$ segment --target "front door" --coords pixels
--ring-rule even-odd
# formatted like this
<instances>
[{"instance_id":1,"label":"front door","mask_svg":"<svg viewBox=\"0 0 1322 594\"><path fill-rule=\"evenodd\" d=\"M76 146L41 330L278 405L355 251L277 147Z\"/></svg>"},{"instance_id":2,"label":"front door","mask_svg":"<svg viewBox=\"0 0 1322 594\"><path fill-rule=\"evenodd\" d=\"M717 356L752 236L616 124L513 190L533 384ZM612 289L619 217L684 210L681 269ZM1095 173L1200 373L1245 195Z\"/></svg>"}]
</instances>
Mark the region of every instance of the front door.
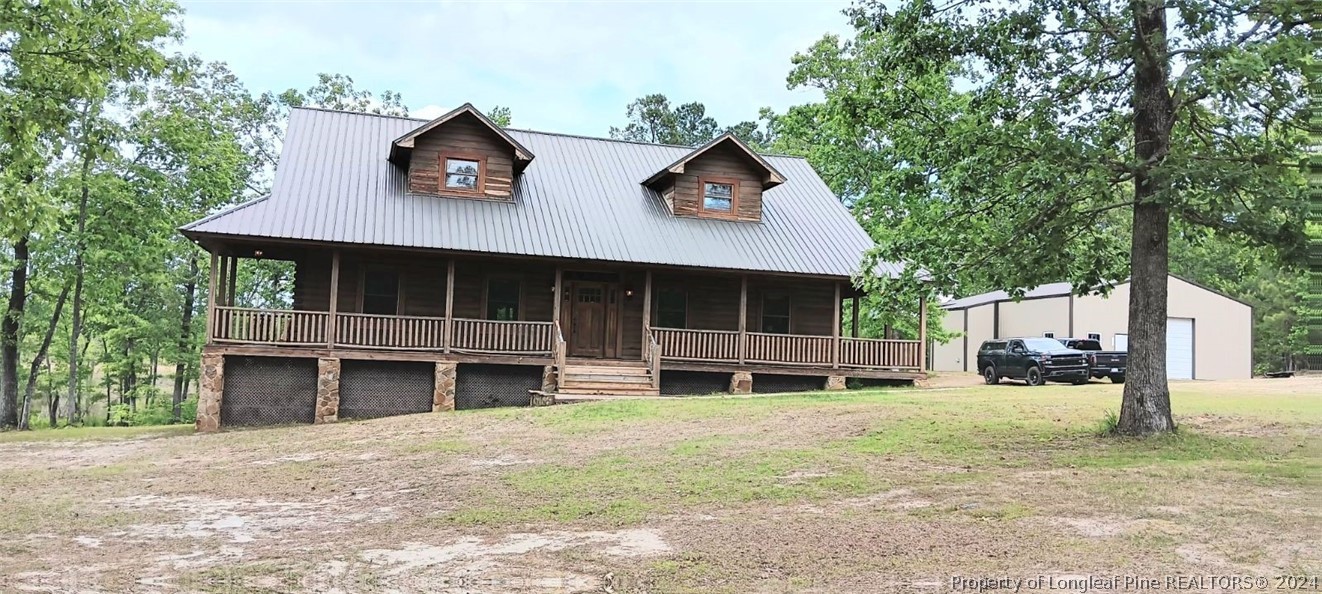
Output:
<instances>
[{"instance_id":1,"label":"front door","mask_svg":"<svg viewBox=\"0 0 1322 594\"><path fill-rule=\"evenodd\" d=\"M606 318L606 286L598 283L575 283L572 295L572 328L570 329L569 346L570 356L603 357L605 352Z\"/></svg>"}]
</instances>

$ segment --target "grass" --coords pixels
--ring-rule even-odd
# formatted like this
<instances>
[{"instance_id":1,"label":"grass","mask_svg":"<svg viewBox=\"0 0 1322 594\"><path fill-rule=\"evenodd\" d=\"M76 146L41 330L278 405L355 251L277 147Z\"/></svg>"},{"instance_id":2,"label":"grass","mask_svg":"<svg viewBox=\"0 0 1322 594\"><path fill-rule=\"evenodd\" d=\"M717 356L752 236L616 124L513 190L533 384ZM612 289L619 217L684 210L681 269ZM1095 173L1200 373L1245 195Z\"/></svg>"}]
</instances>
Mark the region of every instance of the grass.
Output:
<instances>
[{"instance_id":1,"label":"grass","mask_svg":"<svg viewBox=\"0 0 1322 594\"><path fill-rule=\"evenodd\" d=\"M347 561L351 577L374 569L355 555L360 550L439 546L446 556L519 535L609 534L618 530L652 531L671 548L665 555L633 557L584 543L521 552L517 563L497 552L482 555L482 577L506 567L522 568L509 580L568 574L613 575L619 592L870 591L879 583L931 582L956 571L1000 575L1219 572L1322 572L1317 536L1322 525L1322 379L1291 382L1185 383L1171 387L1179 433L1147 439L1109 437L1122 386L996 386L949 390L890 389L748 398L679 398L429 414L332 425L241 431L179 439L189 427L69 429L0 435L0 455L16 463L0 472L0 506L13 510L0 525L6 544L0 573L31 567L76 565L86 551L63 540L75 534L101 538L97 562L139 574L164 571L151 560L172 551L204 551L195 574L211 579L231 568L258 584L293 549L306 561L292 573ZM187 539L114 543L125 523L153 525L190 521L165 532L188 534ZM115 507L119 497L153 494L169 504L169 515ZM441 579L466 570L446 562L409 569ZM212 525L243 525L242 538ZM243 564L227 555L243 548Z\"/></svg>"}]
</instances>

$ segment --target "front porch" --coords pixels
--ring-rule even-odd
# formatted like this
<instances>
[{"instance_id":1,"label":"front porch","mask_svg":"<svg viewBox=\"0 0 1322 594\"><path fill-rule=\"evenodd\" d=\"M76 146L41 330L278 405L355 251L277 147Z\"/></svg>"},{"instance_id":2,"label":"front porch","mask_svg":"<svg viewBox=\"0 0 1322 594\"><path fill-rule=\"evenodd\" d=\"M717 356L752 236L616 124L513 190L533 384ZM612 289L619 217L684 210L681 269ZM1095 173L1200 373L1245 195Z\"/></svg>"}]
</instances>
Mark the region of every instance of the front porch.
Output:
<instances>
[{"instance_id":1,"label":"front porch","mask_svg":"<svg viewBox=\"0 0 1322 594\"><path fill-rule=\"evenodd\" d=\"M661 370L735 370L805 375L916 379L922 376L924 341L858 337L858 295L845 280L640 267L606 263L536 261L489 257L440 257L432 253L293 245L232 243L214 253L206 339L210 352L268 356L314 356L549 365L561 374L569 358L640 362L657 381ZM285 307L245 307L236 304L235 286L241 260L256 257L294 262L292 295ZM847 330L844 312L851 308Z\"/></svg>"}]
</instances>

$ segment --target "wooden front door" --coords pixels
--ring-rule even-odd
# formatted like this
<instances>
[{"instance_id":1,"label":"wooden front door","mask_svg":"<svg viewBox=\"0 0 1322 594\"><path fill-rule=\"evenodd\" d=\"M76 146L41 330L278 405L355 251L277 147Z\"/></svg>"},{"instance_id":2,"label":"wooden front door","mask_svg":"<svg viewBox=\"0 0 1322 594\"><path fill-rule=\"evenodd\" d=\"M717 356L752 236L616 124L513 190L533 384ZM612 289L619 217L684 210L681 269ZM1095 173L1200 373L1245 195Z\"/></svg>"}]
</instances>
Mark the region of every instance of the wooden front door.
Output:
<instances>
[{"instance_id":1,"label":"wooden front door","mask_svg":"<svg viewBox=\"0 0 1322 594\"><path fill-rule=\"evenodd\" d=\"M605 355L607 309L606 285L597 283L576 283L573 288L571 301L572 305L572 326L569 339L569 352L570 356L601 357Z\"/></svg>"}]
</instances>

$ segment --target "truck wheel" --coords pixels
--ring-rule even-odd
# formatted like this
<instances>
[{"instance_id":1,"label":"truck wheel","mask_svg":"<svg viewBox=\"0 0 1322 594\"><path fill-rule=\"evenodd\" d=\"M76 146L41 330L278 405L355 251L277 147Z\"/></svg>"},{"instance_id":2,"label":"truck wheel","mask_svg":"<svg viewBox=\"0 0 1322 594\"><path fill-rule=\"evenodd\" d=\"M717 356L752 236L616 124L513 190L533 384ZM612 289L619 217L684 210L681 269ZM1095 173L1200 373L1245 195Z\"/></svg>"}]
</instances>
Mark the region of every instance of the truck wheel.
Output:
<instances>
[{"instance_id":1,"label":"truck wheel","mask_svg":"<svg viewBox=\"0 0 1322 594\"><path fill-rule=\"evenodd\" d=\"M1045 382L1040 368L1034 365L1028 368L1025 377L1026 385L1033 386L1042 386Z\"/></svg>"},{"instance_id":2,"label":"truck wheel","mask_svg":"<svg viewBox=\"0 0 1322 594\"><path fill-rule=\"evenodd\" d=\"M988 385L995 385L999 383L999 377L992 365L988 365L983 371L984 382Z\"/></svg>"},{"instance_id":3,"label":"truck wheel","mask_svg":"<svg viewBox=\"0 0 1322 594\"><path fill-rule=\"evenodd\" d=\"M1109 377L1112 383L1119 384L1123 384L1125 380L1125 376L1121 375L1114 375Z\"/></svg>"}]
</instances>

